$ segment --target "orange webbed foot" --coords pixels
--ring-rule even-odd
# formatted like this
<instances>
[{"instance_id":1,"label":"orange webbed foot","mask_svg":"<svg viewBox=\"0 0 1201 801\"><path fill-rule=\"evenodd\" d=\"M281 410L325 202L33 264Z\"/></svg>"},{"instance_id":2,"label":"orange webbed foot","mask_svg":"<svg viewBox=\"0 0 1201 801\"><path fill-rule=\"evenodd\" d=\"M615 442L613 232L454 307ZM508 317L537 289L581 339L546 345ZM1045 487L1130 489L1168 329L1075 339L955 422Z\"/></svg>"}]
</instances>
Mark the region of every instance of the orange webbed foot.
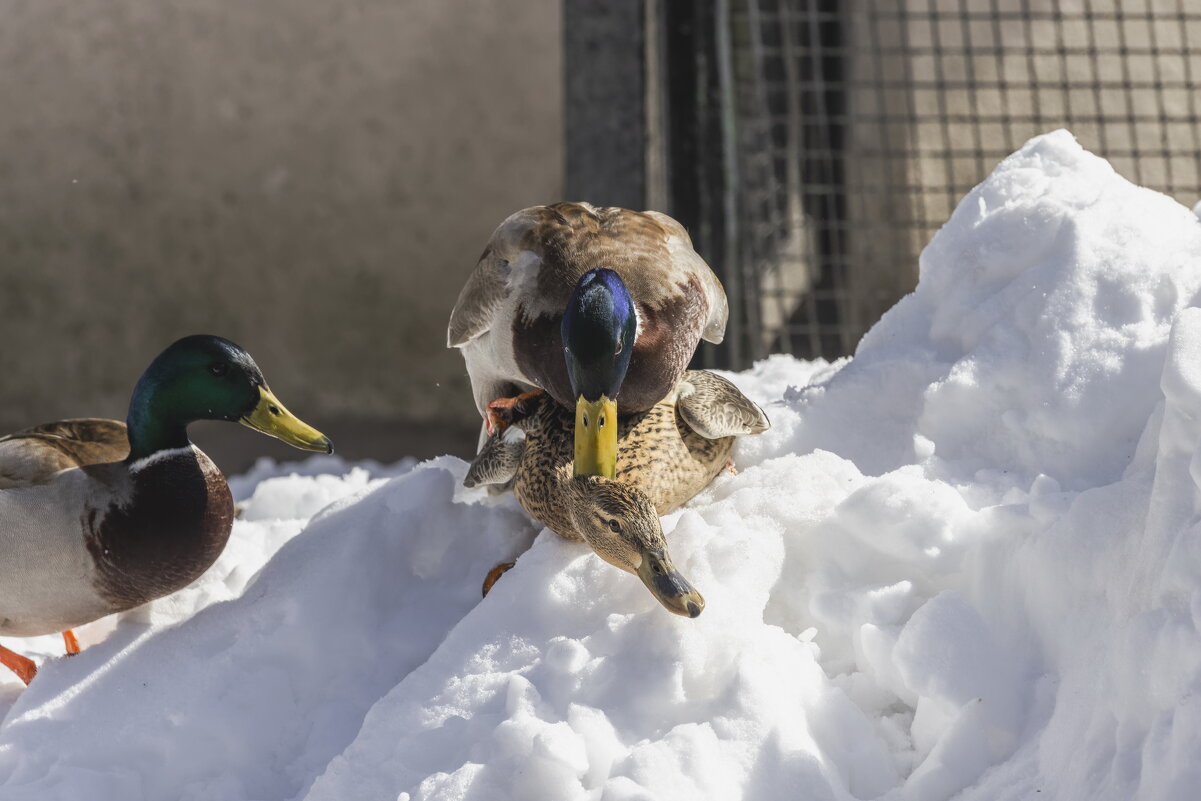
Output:
<instances>
[{"instance_id":1,"label":"orange webbed foot","mask_svg":"<svg viewBox=\"0 0 1201 801\"><path fill-rule=\"evenodd\" d=\"M27 686L37 674L37 666L33 661L0 645L0 663L12 670Z\"/></svg>"},{"instance_id":2,"label":"orange webbed foot","mask_svg":"<svg viewBox=\"0 0 1201 801\"><path fill-rule=\"evenodd\" d=\"M510 569L514 567L515 562L504 562L498 564L490 570L485 579L482 588L482 594L485 598L493 586L500 577L502 575Z\"/></svg>"},{"instance_id":3,"label":"orange webbed foot","mask_svg":"<svg viewBox=\"0 0 1201 801\"><path fill-rule=\"evenodd\" d=\"M524 402L538 397L546 393L542 390L534 390L511 397L495 399L487 405L485 415L485 426L489 436L494 436L505 431L512 424L515 414L520 411Z\"/></svg>"},{"instance_id":4,"label":"orange webbed foot","mask_svg":"<svg viewBox=\"0 0 1201 801\"><path fill-rule=\"evenodd\" d=\"M62 632L67 655L73 655L78 654L81 650L76 635L69 629Z\"/></svg>"}]
</instances>

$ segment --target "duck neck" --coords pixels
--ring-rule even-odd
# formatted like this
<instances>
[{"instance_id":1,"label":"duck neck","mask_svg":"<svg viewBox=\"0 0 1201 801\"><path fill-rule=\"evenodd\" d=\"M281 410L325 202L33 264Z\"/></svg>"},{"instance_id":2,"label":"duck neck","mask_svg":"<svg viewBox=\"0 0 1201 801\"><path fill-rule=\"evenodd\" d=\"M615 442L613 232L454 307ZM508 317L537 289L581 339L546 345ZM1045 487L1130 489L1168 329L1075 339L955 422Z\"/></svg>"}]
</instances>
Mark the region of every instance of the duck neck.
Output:
<instances>
[{"instance_id":1,"label":"duck neck","mask_svg":"<svg viewBox=\"0 0 1201 801\"><path fill-rule=\"evenodd\" d=\"M187 447L190 443L185 423L163 413L153 386L148 386L145 381L139 381L130 404L127 420L127 431L130 444L130 453L126 461L130 464L162 451Z\"/></svg>"}]
</instances>

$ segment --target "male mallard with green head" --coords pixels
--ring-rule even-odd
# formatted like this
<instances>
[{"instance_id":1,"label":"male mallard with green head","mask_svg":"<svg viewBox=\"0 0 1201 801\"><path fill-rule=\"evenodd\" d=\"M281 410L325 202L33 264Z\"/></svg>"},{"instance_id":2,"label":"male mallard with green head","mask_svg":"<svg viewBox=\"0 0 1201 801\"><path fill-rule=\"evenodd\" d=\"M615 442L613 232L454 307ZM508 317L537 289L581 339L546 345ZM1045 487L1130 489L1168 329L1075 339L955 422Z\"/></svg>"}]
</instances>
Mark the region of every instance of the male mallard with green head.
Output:
<instances>
[{"instance_id":1,"label":"male mallard with green head","mask_svg":"<svg viewBox=\"0 0 1201 801\"><path fill-rule=\"evenodd\" d=\"M603 560L639 577L647 588L670 612L694 618L704 609L704 599L672 564L658 517L675 509L705 487L727 464L735 436L761 433L770 426L762 410L725 379L705 371L687 371L669 396L648 410L622 418L614 428L620 451L615 450L615 478L578 474L573 468L573 416L545 393L527 396L497 411L525 437L498 436L490 438L472 463L464 482L467 487L513 482L516 498L529 515L564 538L585 541Z\"/></svg>"},{"instance_id":2,"label":"male mallard with green head","mask_svg":"<svg viewBox=\"0 0 1201 801\"><path fill-rule=\"evenodd\" d=\"M79 651L70 628L140 605L183 588L207 570L225 548L235 515L232 498L221 470L187 438L186 425L197 420L236 421L306 451L333 452L329 439L288 412L269 390L262 373L248 353L228 340L199 334L176 341L152 362L134 388L126 424L104 419L79 419L52 423L0 438L0 635L22 637L63 632L69 653ZM37 671L32 661L0 646L0 661L28 683Z\"/></svg>"},{"instance_id":3,"label":"male mallard with green head","mask_svg":"<svg viewBox=\"0 0 1201 801\"><path fill-rule=\"evenodd\" d=\"M492 401L542 389L564 406L575 409L576 471L613 477L616 440L615 416L647 411L674 390L701 338L718 344L723 338L729 308L719 280L693 248L686 230L671 217L657 212L595 207L583 202L527 208L509 217L497 228L457 301L448 327L448 346L462 350L478 408L492 431L498 415Z\"/></svg>"}]
</instances>

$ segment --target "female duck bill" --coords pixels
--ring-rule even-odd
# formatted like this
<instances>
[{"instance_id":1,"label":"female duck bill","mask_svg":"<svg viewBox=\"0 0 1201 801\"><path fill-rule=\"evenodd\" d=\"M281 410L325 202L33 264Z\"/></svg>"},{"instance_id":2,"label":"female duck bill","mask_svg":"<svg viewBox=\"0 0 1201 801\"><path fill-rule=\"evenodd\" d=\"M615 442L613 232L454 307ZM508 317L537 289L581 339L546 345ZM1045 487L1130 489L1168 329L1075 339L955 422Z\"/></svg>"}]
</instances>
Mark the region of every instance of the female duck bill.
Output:
<instances>
[{"instance_id":1,"label":"female duck bill","mask_svg":"<svg viewBox=\"0 0 1201 801\"><path fill-rule=\"evenodd\" d=\"M674 566L666 552L647 549L642 552L642 560L637 570L637 575L652 594L667 609L675 614L692 618L698 617L704 609L705 603L703 597Z\"/></svg>"}]
</instances>

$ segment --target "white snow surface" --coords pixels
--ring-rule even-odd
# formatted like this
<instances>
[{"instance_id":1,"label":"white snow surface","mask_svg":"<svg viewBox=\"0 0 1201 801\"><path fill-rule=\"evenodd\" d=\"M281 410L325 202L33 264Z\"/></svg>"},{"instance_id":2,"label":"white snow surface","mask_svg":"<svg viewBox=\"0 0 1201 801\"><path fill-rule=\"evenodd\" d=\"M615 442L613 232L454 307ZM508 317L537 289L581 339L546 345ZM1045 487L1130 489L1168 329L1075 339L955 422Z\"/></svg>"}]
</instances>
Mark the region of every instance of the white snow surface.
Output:
<instances>
[{"instance_id":1,"label":"white snow surface","mask_svg":"<svg viewBox=\"0 0 1201 801\"><path fill-rule=\"evenodd\" d=\"M698 620L670 616L635 579L530 522L511 499L460 487L466 464L453 456L389 470L310 461L299 476L269 464L233 484L247 505L224 556L197 584L146 609L84 628L85 652L68 660L55 637L3 642L47 661L31 687L0 675L0 799L158 800L679 799L897 799L1193 801L1201 790L1201 269L1201 223L1188 207L1126 181L1062 130L1030 141L967 196L921 256L920 284L866 335L853 358L831 365L775 356L731 378L772 417L773 430L737 445L738 475L725 475L664 523L675 562L708 600ZM492 564L522 554L483 601L479 583Z\"/></svg>"}]
</instances>

